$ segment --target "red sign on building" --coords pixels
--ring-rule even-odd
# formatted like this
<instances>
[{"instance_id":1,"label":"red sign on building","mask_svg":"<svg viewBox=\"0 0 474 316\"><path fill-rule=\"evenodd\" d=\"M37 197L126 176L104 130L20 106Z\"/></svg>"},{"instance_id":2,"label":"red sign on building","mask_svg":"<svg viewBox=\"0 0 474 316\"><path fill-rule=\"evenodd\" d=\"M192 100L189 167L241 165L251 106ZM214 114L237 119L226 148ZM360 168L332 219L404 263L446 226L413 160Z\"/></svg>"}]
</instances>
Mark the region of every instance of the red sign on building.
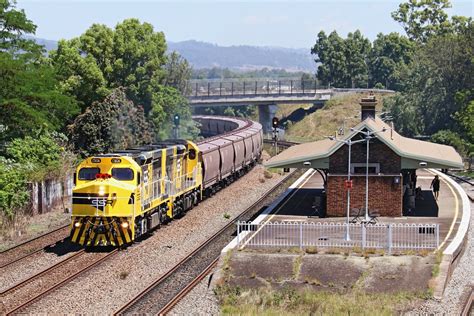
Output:
<instances>
[{"instance_id":1,"label":"red sign on building","mask_svg":"<svg viewBox=\"0 0 474 316\"><path fill-rule=\"evenodd\" d=\"M346 180L345 183L345 188L348 190L352 189L353 185L353 184L352 180Z\"/></svg>"}]
</instances>

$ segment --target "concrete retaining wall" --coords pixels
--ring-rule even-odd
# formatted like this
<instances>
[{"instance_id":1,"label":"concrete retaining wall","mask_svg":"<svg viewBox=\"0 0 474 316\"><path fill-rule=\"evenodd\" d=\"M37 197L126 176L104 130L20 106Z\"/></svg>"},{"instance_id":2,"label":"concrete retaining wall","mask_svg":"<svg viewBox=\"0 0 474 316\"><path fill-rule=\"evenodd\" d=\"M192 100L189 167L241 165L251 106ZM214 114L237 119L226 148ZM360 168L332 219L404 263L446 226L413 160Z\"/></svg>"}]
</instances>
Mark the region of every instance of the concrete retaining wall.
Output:
<instances>
[{"instance_id":1,"label":"concrete retaining wall","mask_svg":"<svg viewBox=\"0 0 474 316\"><path fill-rule=\"evenodd\" d=\"M71 174L63 179L51 179L38 182L29 183L28 188L30 195L29 209L32 215L40 214L48 212L55 208L59 207L65 209L70 209L71 205L73 182L73 178Z\"/></svg>"}]
</instances>

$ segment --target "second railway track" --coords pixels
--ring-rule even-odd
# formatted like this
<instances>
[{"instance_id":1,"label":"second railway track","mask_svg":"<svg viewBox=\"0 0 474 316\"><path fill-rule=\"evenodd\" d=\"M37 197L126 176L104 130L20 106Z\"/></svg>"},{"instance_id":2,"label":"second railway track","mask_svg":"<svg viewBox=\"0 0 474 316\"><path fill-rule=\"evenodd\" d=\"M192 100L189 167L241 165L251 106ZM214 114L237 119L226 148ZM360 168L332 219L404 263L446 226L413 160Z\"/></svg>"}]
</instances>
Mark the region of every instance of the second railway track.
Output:
<instances>
[{"instance_id":1,"label":"second railway track","mask_svg":"<svg viewBox=\"0 0 474 316\"><path fill-rule=\"evenodd\" d=\"M37 274L30 277L6 290L0 294L3 304L0 314L10 315L19 313L30 305L68 282L81 275L100 263L108 259L117 253L119 249L115 249L109 252L87 252L83 249L73 255L58 263L44 270Z\"/></svg>"},{"instance_id":2,"label":"second railway track","mask_svg":"<svg viewBox=\"0 0 474 316\"><path fill-rule=\"evenodd\" d=\"M29 240L6 250L0 252L0 268L4 268L12 264L30 256L43 250L45 247L53 245L57 242L66 238L69 234L69 229L70 225L68 224L49 232Z\"/></svg>"},{"instance_id":3,"label":"second railway track","mask_svg":"<svg viewBox=\"0 0 474 316\"><path fill-rule=\"evenodd\" d=\"M293 171L275 186L271 189L261 198L253 204L183 259L169 271L157 279L149 286L132 300L115 312L115 314L163 314L169 311L179 300L185 294L202 278L209 272L219 257L221 251L234 237L236 221L248 221L264 207L269 204L277 198L301 173L300 171Z\"/></svg>"}]
</instances>

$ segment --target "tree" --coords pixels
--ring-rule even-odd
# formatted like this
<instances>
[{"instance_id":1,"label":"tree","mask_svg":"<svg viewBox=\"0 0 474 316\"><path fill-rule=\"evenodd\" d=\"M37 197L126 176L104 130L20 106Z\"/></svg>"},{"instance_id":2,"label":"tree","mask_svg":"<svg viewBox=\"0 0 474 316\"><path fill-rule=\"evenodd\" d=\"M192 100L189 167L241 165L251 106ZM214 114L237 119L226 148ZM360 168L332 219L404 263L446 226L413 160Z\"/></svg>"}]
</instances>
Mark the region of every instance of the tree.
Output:
<instances>
[{"instance_id":1,"label":"tree","mask_svg":"<svg viewBox=\"0 0 474 316\"><path fill-rule=\"evenodd\" d=\"M50 54L53 64L57 69L65 90L75 95L85 109L95 101L100 101L113 89L119 87L127 87L127 96L134 102L143 106L146 114L152 109L152 87L157 83L161 84L166 73L162 66L166 63L166 44L163 32L155 32L152 25L148 23L141 23L136 19L127 19L117 25L113 30L104 25L94 24L80 37L65 41L59 41L58 49Z\"/></svg>"},{"instance_id":2,"label":"tree","mask_svg":"<svg viewBox=\"0 0 474 316\"><path fill-rule=\"evenodd\" d=\"M57 88L59 84L55 77L55 73L51 66L41 63L27 63L22 59L18 59L8 54L0 54L0 76L2 80L0 87L0 108L2 112L0 121L3 131L0 135L0 143L5 142L17 137L22 137L33 134L36 129L43 129L51 131L63 131L66 126L79 111L77 103L73 97L64 94Z\"/></svg>"},{"instance_id":3,"label":"tree","mask_svg":"<svg viewBox=\"0 0 474 316\"><path fill-rule=\"evenodd\" d=\"M469 115L470 107L474 94L474 24L471 20L468 27L461 32L433 36L424 44L419 46L414 54L411 62L401 74L401 94L394 97L392 101L385 102L387 109L391 111L397 125L406 127L404 133L411 134L422 133L426 135L431 135L441 130L448 130L459 135L462 139L469 140L469 130L466 125L470 124Z\"/></svg>"},{"instance_id":4,"label":"tree","mask_svg":"<svg viewBox=\"0 0 474 316\"><path fill-rule=\"evenodd\" d=\"M172 135L173 119L174 114L179 114L181 123L180 128L180 137L183 138L193 139L197 138L199 131L195 122L191 118L191 112L188 104L188 100L180 94L180 92L173 87L158 85L154 90L153 97L153 107L150 113L150 117L155 126L159 126L159 132L157 136L158 139L164 139L168 138Z\"/></svg>"},{"instance_id":5,"label":"tree","mask_svg":"<svg viewBox=\"0 0 474 316\"><path fill-rule=\"evenodd\" d=\"M33 40L25 38L24 35L30 34L34 34L36 30L36 25L26 17L25 11L16 9L16 1L4 0L0 0L0 53L8 53L12 55L21 55L26 58L39 58L43 51L42 46L36 44Z\"/></svg>"},{"instance_id":6,"label":"tree","mask_svg":"<svg viewBox=\"0 0 474 316\"><path fill-rule=\"evenodd\" d=\"M392 32L386 35L379 33L373 43L373 47L369 56L369 66L370 72L369 84L373 86L379 83L388 89L399 89L400 83L400 75L410 62L414 51L414 43L407 38L397 33Z\"/></svg>"},{"instance_id":7,"label":"tree","mask_svg":"<svg viewBox=\"0 0 474 316\"><path fill-rule=\"evenodd\" d=\"M167 62L164 67L166 71L166 74L164 78L164 84L168 86L172 87L178 90L181 94L186 95L190 94L191 87L189 87L188 82L191 79L192 69L187 60L182 57L179 53L174 51L168 55Z\"/></svg>"},{"instance_id":8,"label":"tree","mask_svg":"<svg viewBox=\"0 0 474 316\"><path fill-rule=\"evenodd\" d=\"M324 84L328 84L341 87L348 87L363 86L367 81L368 66L367 65L367 58L371 48L370 41L362 36L361 32L358 30L353 33L349 33L347 39L341 38L335 30L327 36L324 31L319 32L317 40L311 51L311 53L317 56L315 60L318 63L322 63L318 66L317 73L317 77Z\"/></svg>"},{"instance_id":9,"label":"tree","mask_svg":"<svg viewBox=\"0 0 474 316\"><path fill-rule=\"evenodd\" d=\"M141 108L134 105L132 101L127 98L124 88L118 88L113 90L104 100L100 102L96 101L82 114L76 117L73 124L69 128L69 134L75 148L81 155L86 156L134 146L153 142L151 127L145 118L144 112Z\"/></svg>"},{"instance_id":10,"label":"tree","mask_svg":"<svg viewBox=\"0 0 474 316\"><path fill-rule=\"evenodd\" d=\"M323 84L327 84L344 87L347 84L349 76L347 72L346 63L346 57L344 40L338 35L336 31L331 32L329 36L326 36L325 31L318 32L317 40L311 51L312 54L316 55L315 61L320 64L317 70L317 78L322 81Z\"/></svg>"},{"instance_id":11,"label":"tree","mask_svg":"<svg viewBox=\"0 0 474 316\"><path fill-rule=\"evenodd\" d=\"M448 15L444 10L451 7L450 0L409 0L408 2L402 3L399 6L398 10L392 12L392 18L401 24L410 39L419 42L426 42L432 35L440 35L448 33L451 27L448 17Z\"/></svg>"},{"instance_id":12,"label":"tree","mask_svg":"<svg viewBox=\"0 0 474 316\"><path fill-rule=\"evenodd\" d=\"M347 38L345 41L346 65L348 77L350 81L347 86L349 87L355 88L356 86L361 87L367 84L368 76L368 70L367 58L371 50L371 44L369 40L363 36L359 30L357 30L353 33L349 33Z\"/></svg>"}]
</instances>

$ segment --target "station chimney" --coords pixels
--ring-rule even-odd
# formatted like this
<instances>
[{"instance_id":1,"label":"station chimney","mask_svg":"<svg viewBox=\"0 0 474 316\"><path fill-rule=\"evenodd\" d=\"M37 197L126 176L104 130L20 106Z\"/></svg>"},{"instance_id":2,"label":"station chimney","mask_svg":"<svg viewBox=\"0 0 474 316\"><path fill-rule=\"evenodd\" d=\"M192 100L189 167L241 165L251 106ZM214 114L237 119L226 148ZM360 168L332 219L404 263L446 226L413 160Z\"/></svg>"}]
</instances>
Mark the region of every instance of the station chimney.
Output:
<instances>
[{"instance_id":1,"label":"station chimney","mask_svg":"<svg viewBox=\"0 0 474 316\"><path fill-rule=\"evenodd\" d=\"M365 120L367 117L371 117L375 120L375 112L377 101L375 95L372 94L374 93L370 93L370 95L366 97L361 99L360 103L361 107L361 121Z\"/></svg>"}]
</instances>

